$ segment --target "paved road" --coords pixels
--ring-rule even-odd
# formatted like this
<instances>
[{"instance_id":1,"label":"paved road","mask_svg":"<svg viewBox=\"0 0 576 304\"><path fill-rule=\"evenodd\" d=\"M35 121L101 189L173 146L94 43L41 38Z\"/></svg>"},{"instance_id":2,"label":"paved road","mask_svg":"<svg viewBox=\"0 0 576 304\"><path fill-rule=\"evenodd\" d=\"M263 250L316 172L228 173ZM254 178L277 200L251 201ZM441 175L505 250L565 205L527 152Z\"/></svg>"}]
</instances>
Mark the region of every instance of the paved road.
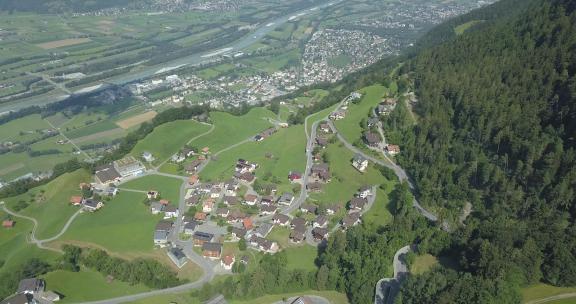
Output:
<instances>
[{"instance_id":1,"label":"paved road","mask_svg":"<svg viewBox=\"0 0 576 304\"><path fill-rule=\"evenodd\" d=\"M399 290L401 282L405 279L409 271L405 262L405 255L411 250L411 246L409 245L399 249L394 256L393 264L394 276L391 278L384 278L378 281L376 285L376 290L375 295L374 304L392 304L395 297Z\"/></svg>"},{"instance_id":2,"label":"paved road","mask_svg":"<svg viewBox=\"0 0 576 304\"><path fill-rule=\"evenodd\" d=\"M9 214L15 217L22 218L31 221L34 225L30 234L30 242L36 245L38 248L61 252L61 250L56 249L49 247L44 246L44 244L55 240L62 236L68 229L77 216L82 213L82 209L77 210L68 220L64 226L59 233L52 237L45 239L37 239L35 234L38 226L38 221L34 218L22 215L17 213L10 210L6 207L4 201L0 202L4 211Z\"/></svg>"},{"instance_id":3,"label":"paved road","mask_svg":"<svg viewBox=\"0 0 576 304\"><path fill-rule=\"evenodd\" d=\"M311 304L331 304L329 300L323 297L310 295L306 295L302 296L305 297L309 299ZM291 303L299 297L293 297L288 299L286 300L288 301L278 301L271 304L286 304Z\"/></svg>"},{"instance_id":4,"label":"paved road","mask_svg":"<svg viewBox=\"0 0 576 304\"><path fill-rule=\"evenodd\" d=\"M414 194L414 188L413 184L411 180L403 169L390 160L384 161L375 158L365 153L361 150L349 143L337 130L332 121L328 121L330 128L336 133L338 138L347 148L355 153L360 154L367 159L372 162L389 168L393 170L400 181L405 181L408 183L409 187ZM422 207L416 199L414 195L413 206L425 217L429 220L435 222L438 220L437 216Z\"/></svg>"}]
</instances>

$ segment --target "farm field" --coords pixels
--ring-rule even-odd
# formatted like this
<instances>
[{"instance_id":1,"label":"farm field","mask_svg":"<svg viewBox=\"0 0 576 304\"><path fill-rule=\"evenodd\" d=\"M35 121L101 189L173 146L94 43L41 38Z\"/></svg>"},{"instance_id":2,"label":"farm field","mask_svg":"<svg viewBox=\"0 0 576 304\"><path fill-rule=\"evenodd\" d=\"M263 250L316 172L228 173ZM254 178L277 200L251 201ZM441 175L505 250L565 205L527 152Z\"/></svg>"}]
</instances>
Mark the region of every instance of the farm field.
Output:
<instances>
[{"instance_id":1,"label":"farm field","mask_svg":"<svg viewBox=\"0 0 576 304\"><path fill-rule=\"evenodd\" d=\"M178 205L179 199L179 193L182 182L181 180L175 178L158 175L147 175L120 185L120 189L132 189L136 190L147 191L152 190L159 191L161 197L170 201L173 205Z\"/></svg>"},{"instance_id":2,"label":"farm field","mask_svg":"<svg viewBox=\"0 0 576 304\"><path fill-rule=\"evenodd\" d=\"M152 215L149 211L148 207L144 204L145 194L129 192L121 192L114 198L106 203L102 209L96 212L83 214L77 218L67 231L56 243L69 243L81 245L91 245L102 248L112 253L127 256L152 254L153 250L153 235L155 224L163 217L160 215Z\"/></svg>"},{"instance_id":3,"label":"farm field","mask_svg":"<svg viewBox=\"0 0 576 304\"><path fill-rule=\"evenodd\" d=\"M51 49L69 46L70 46L84 43L92 41L88 38L72 38L68 39L65 39L52 41L38 44L36 46L46 50Z\"/></svg>"},{"instance_id":4,"label":"farm field","mask_svg":"<svg viewBox=\"0 0 576 304\"><path fill-rule=\"evenodd\" d=\"M148 121L152 119L157 115L157 111L147 111L147 112L130 117L116 122L116 123L120 128L125 129L129 129L132 127L137 126L144 122Z\"/></svg>"},{"instance_id":5,"label":"farm field","mask_svg":"<svg viewBox=\"0 0 576 304\"><path fill-rule=\"evenodd\" d=\"M169 158L183 147L192 138L209 130L210 126L191 120L181 120L177 121L171 122L156 127L153 132L147 135L143 140L139 141L130 154L136 157L141 157L143 152L147 151L151 153L155 159L152 163L155 164L159 164Z\"/></svg>"},{"instance_id":6,"label":"farm field","mask_svg":"<svg viewBox=\"0 0 576 304\"><path fill-rule=\"evenodd\" d=\"M363 130L359 123L363 120L367 120L370 115L370 110L375 107L380 102L383 95L388 89L380 85L369 86L359 91L364 95L358 104L350 103L345 118L335 122L335 126L348 142L353 143L362 137L362 132Z\"/></svg>"},{"instance_id":7,"label":"farm field","mask_svg":"<svg viewBox=\"0 0 576 304\"><path fill-rule=\"evenodd\" d=\"M19 212L24 215L35 218L38 222L38 227L36 231L36 237L39 239L44 239L55 235L60 232L66 222L74 213L78 211L78 207L70 205L69 200L71 195L82 195L78 185L83 182L91 182L91 175L86 171L81 169L74 172L65 174L55 179L47 184L33 189L22 195L6 199L6 204L13 210L22 201L30 205Z\"/></svg>"},{"instance_id":8,"label":"farm field","mask_svg":"<svg viewBox=\"0 0 576 304\"><path fill-rule=\"evenodd\" d=\"M302 172L305 168L306 158L304 153L306 144L303 126L298 125L284 129L279 129L278 132L260 142L252 141L239 146L218 155L217 159L210 162L200 174L201 178L207 180L225 180L232 177L236 161L241 158L258 163L259 167L256 171L257 178L264 180L271 178L275 179L277 184L282 185L280 190L289 191L292 187L287 178L288 173L293 170Z\"/></svg>"},{"instance_id":9,"label":"farm field","mask_svg":"<svg viewBox=\"0 0 576 304\"><path fill-rule=\"evenodd\" d=\"M105 276L95 271L83 267L80 272L74 272L59 270L48 273L42 277L46 280L46 286L47 290L51 290L62 294L65 297L58 303L75 303L117 297L147 291L151 289L141 284L131 285L128 283L117 281L108 282Z\"/></svg>"},{"instance_id":10,"label":"farm field","mask_svg":"<svg viewBox=\"0 0 576 304\"><path fill-rule=\"evenodd\" d=\"M74 155L67 153L46 155L34 157L30 157L27 153L16 153L10 152L0 156L0 179L8 181L32 172L45 172L53 169L55 165L66 161L74 157L78 157L79 159L83 159L82 155Z\"/></svg>"},{"instance_id":11,"label":"farm field","mask_svg":"<svg viewBox=\"0 0 576 304\"><path fill-rule=\"evenodd\" d=\"M235 116L231 114L223 112L211 112L210 116L215 128L211 133L192 142L190 144L201 149L204 147L209 147L211 152L215 153L227 147L245 140L272 126L265 118L270 118L274 119L276 115L265 108L255 108L243 116Z\"/></svg>"},{"instance_id":12,"label":"farm field","mask_svg":"<svg viewBox=\"0 0 576 304\"><path fill-rule=\"evenodd\" d=\"M50 129L50 125L45 121L41 117L38 113L33 115L30 115L11 121L0 126L0 142L11 141L27 141L41 136L35 131L39 130Z\"/></svg>"}]
</instances>

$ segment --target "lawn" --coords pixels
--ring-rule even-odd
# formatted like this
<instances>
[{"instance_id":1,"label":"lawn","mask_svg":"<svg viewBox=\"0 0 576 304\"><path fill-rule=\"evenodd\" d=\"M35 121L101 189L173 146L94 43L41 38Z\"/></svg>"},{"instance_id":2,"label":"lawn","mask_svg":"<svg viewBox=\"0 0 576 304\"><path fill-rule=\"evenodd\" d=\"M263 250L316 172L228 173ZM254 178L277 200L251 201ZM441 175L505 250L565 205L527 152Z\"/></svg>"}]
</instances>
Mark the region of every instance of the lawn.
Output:
<instances>
[{"instance_id":1,"label":"lawn","mask_svg":"<svg viewBox=\"0 0 576 304\"><path fill-rule=\"evenodd\" d=\"M105 276L95 271L83 268L80 272L72 272L59 270L48 273L43 277L46 281L46 289L61 293L65 297L58 303L74 303L111 298L148 291L151 289L141 284L134 286L124 282L116 281L108 282Z\"/></svg>"},{"instance_id":2,"label":"lawn","mask_svg":"<svg viewBox=\"0 0 576 304\"><path fill-rule=\"evenodd\" d=\"M289 237L291 230L287 227L285 227L275 226L267 237L267 239L274 241L276 241L282 249L288 248L290 247L307 246L304 244L296 244L292 243L289 239Z\"/></svg>"},{"instance_id":3,"label":"lawn","mask_svg":"<svg viewBox=\"0 0 576 304\"><path fill-rule=\"evenodd\" d=\"M252 137L264 130L272 126L265 118L270 118L274 119L277 115L264 108L254 108L248 113L242 116L237 116L224 112L211 112L210 116L215 128L211 133L192 142L190 144L199 148L209 147L211 152L215 153L222 149Z\"/></svg>"},{"instance_id":4,"label":"lawn","mask_svg":"<svg viewBox=\"0 0 576 304\"><path fill-rule=\"evenodd\" d=\"M361 138L363 129L360 124L363 119L367 120L370 115L371 108L374 108L380 102L383 95L388 90L383 86L379 85L369 86L359 91L364 95L359 103L357 104L350 103L345 118L335 122L335 126L348 142L352 143Z\"/></svg>"},{"instance_id":5,"label":"lawn","mask_svg":"<svg viewBox=\"0 0 576 304\"><path fill-rule=\"evenodd\" d=\"M288 270L295 269L302 269L308 271L313 271L317 269L315 262L314 262L318 254L317 248L312 246L307 245L305 246L293 247L284 249L287 255L287 262L286 266Z\"/></svg>"},{"instance_id":6,"label":"lawn","mask_svg":"<svg viewBox=\"0 0 576 304\"><path fill-rule=\"evenodd\" d=\"M521 293L522 293L523 301L526 302L539 299L566 293L572 293L576 292L576 287L557 287L541 283L534 285L528 287L522 288ZM568 302L563 303L576 303L574 299L570 300L563 300ZM561 303L563 302L549 302L552 303Z\"/></svg>"},{"instance_id":7,"label":"lawn","mask_svg":"<svg viewBox=\"0 0 576 304\"><path fill-rule=\"evenodd\" d=\"M122 192L109 202L100 210L94 213L87 213L83 214L77 218L60 240L82 245L87 245L91 244L105 249L113 253L118 253L123 255L148 254L153 254L153 234L156 223L163 217L160 215L152 215L147 207L143 202L145 198L144 194L129 192Z\"/></svg>"},{"instance_id":8,"label":"lawn","mask_svg":"<svg viewBox=\"0 0 576 304\"><path fill-rule=\"evenodd\" d=\"M145 151L151 152L155 159L154 163L158 164L169 158L183 147L190 139L203 133L209 130L210 126L191 120L180 120L172 122L166 123L155 128L153 132L148 135L142 140L138 142L130 154L140 158L142 154Z\"/></svg>"},{"instance_id":9,"label":"lawn","mask_svg":"<svg viewBox=\"0 0 576 304\"><path fill-rule=\"evenodd\" d=\"M429 270L436 265L440 264L439 263L438 259L434 256L429 254L425 254L416 257L410 268L410 272L417 275L425 272Z\"/></svg>"},{"instance_id":10,"label":"lawn","mask_svg":"<svg viewBox=\"0 0 576 304\"><path fill-rule=\"evenodd\" d=\"M330 304L347 304L349 303L345 294L339 293L335 291L319 291L311 290L305 291L292 293L288 293L275 295L268 295L258 298L246 301L234 300L227 301L231 304L268 304L277 302L287 298L295 297L305 295L314 295L323 297L329 300Z\"/></svg>"},{"instance_id":11,"label":"lawn","mask_svg":"<svg viewBox=\"0 0 576 304\"><path fill-rule=\"evenodd\" d=\"M292 188L287 178L288 173L292 170L297 170L301 172L304 170L306 161L305 151L306 141L303 126L297 125L289 128L279 129L277 133L259 142L252 141L236 147L220 154L217 159L210 162L200 174L202 179L211 180L224 180L232 177L237 159L242 158L252 162L258 163L259 167L256 171L256 177L265 180L267 176L271 178L266 182L272 182L274 179L276 184L282 184L284 192Z\"/></svg>"},{"instance_id":12,"label":"lawn","mask_svg":"<svg viewBox=\"0 0 576 304\"><path fill-rule=\"evenodd\" d=\"M82 182L90 182L91 176L88 171L82 169L71 173L67 173L55 179L47 184L33 189L22 195L6 199L8 207L12 208L21 200L31 204L19 213L35 218L38 222L38 227L36 231L36 238L43 239L56 235L63 227L68 220L78 209L78 207L71 206L69 202L70 196L75 195L82 195L78 185Z\"/></svg>"},{"instance_id":13,"label":"lawn","mask_svg":"<svg viewBox=\"0 0 576 304\"><path fill-rule=\"evenodd\" d=\"M159 191L162 198L167 199L173 204L178 205L179 200L180 196L180 188L183 181L175 178L158 175L148 175L130 181L119 186L121 188L139 190L143 191L147 191L152 190Z\"/></svg>"}]
</instances>

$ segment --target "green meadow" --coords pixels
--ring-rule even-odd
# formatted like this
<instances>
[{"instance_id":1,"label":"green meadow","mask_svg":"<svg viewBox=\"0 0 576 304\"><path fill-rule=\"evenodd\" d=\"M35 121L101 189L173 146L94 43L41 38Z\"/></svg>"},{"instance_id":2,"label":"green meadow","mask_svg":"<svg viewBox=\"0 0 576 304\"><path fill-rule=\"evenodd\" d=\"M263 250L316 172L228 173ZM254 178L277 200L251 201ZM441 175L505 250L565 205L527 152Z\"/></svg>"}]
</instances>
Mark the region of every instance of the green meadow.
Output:
<instances>
[{"instance_id":1,"label":"green meadow","mask_svg":"<svg viewBox=\"0 0 576 304\"><path fill-rule=\"evenodd\" d=\"M136 157L141 157L142 153L146 151L151 152L155 159L153 163L158 164L167 159L177 152L192 138L209 130L210 126L191 120L180 120L178 121L170 122L156 127L153 132L146 136L143 140L139 141L132 151L131 154Z\"/></svg>"}]
</instances>

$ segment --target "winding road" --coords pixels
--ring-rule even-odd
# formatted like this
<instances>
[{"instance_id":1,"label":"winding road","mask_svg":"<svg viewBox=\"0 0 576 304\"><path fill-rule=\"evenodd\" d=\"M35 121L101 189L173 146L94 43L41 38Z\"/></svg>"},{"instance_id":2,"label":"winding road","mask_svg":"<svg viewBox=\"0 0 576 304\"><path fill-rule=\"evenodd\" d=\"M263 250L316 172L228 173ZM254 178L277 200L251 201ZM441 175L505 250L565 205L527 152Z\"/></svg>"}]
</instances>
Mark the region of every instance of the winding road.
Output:
<instances>
[{"instance_id":1,"label":"winding road","mask_svg":"<svg viewBox=\"0 0 576 304\"><path fill-rule=\"evenodd\" d=\"M61 252L63 251L53 248L44 246L43 244L53 241L57 239L63 235L68 229L77 216L82 213L82 209L77 210L67 221L64 226L58 234L49 238L45 239L37 239L35 235L38 225L38 221L34 218L22 215L17 213L10 210L6 207L3 201L0 204L5 212L15 217L22 218L30 221L34 224L30 235L30 243L35 244L38 248L50 250L54 251Z\"/></svg>"},{"instance_id":2,"label":"winding road","mask_svg":"<svg viewBox=\"0 0 576 304\"><path fill-rule=\"evenodd\" d=\"M403 169L387 158L388 161L384 161L375 158L365 153L361 150L349 143L338 131L334 125L332 121L328 121L328 124L337 137L345 146L347 148L353 152L361 155L365 158L372 162L392 169L400 181L405 181L408 183L410 190L414 193L415 188L411 180ZM413 202L413 206L418 210L420 214L427 218L429 220L434 222L438 221L437 216L433 214L421 206L413 194L414 197Z\"/></svg>"},{"instance_id":3,"label":"winding road","mask_svg":"<svg viewBox=\"0 0 576 304\"><path fill-rule=\"evenodd\" d=\"M409 245L399 249L394 256L393 262L393 266L394 276L391 278L384 278L378 281L376 285L376 290L375 295L374 304L392 304L396 295L399 290L401 282L405 279L409 271L408 270L405 260L405 255L411 250L411 246Z\"/></svg>"}]
</instances>

